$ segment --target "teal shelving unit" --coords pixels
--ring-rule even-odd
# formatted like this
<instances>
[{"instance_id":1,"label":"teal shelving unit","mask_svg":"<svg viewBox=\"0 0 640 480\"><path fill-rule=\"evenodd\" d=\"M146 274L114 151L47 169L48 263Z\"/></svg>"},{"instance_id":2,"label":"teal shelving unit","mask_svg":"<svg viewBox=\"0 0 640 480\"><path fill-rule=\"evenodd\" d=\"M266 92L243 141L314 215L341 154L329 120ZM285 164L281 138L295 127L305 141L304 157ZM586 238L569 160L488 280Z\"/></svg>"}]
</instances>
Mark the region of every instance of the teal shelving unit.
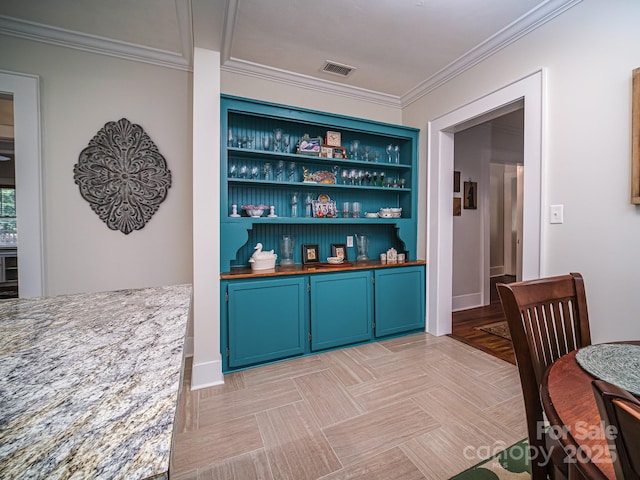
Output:
<instances>
[{"instance_id":1,"label":"teal shelving unit","mask_svg":"<svg viewBox=\"0 0 640 480\"><path fill-rule=\"evenodd\" d=\"M225 372L354 344L424 330L424 264L416 261L417 223L417 165L418 129L231 96L222 95L221 100L220 210L221 218L220 256L221 260L221 350ZM279 240L285 234L294 235L296 243L294 261L300 268L303 244L318 245L321 261L331 255L331 244L346 244L347 236L366 235L370 238L369 255L372 260L392 247L405 254L409 264L382 268L374 262L351 271L298 270L290 274L280 271L269 274L234 276L234 272L246 272L256 244L263 243L263 250L274 250L279 254ZM304 136L324 144L328 132L338 132L345 157L325 156L297 153L296 145ZM322 195L334 200L339 214L330 217L309 215L306 204ZM397 206L403 210L400 218L365 218L363 213ZM265 205L273 208L275 216L250 217L241 209L242 205ZM342 216L343 202L360 203L360 217ZM356 247L347 247L348 260L356 261ZM294 193L297 200L297 213L291 209ZM313 183L307 180L328 178L328 182ZM240 216L232 217L233 205ZM359 142L360 149L350 148Z\"/></svg>"}]
</instances>

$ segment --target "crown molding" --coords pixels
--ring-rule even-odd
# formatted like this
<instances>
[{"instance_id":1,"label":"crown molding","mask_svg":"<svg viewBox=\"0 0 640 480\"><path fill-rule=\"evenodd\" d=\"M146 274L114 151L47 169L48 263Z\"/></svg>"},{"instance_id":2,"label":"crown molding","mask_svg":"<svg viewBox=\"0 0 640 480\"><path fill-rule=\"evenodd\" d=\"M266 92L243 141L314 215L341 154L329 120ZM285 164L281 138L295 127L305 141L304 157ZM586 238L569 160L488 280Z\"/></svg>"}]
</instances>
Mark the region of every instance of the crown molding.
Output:
<instances>
[{"instance_id":1,"label":"crown molding","mask_svg":"<svg viewBox=\"0 0 640 480\"><path fill-rule=\"evenodd\" d=\"M230 58L221 67L222 71L276 82L292 86L309 89L315 91L368 102L385 106L397 108L401 107L399 96L391 95L329 81L291 72L237 59Z\"/></svg>"},{"instance_id":2,"label":"crown molding","mask_svg":"<svg viewBox=\"0 0 640 480\"><path fill-rule=\"evenodd\" d=\"M193 48L191 30L191 12L189 0L176 0L176 10L180 32L181 52L179 53L138 45L98 36L69 30L6 16L0 15L0 34L7 35L80 50L95 53L172 68L188 71L192 69L191 62Z\"/></svg>"},{"instance_id":3,"label":"crown molding","mask_svg":"<svg viewBox=\"0 0 640 480\"><path fill-rule=\"evenodd\" d=\"M549 0L522 16L500 31L475 47L406 93L401 96L401 106L405 107L457 76L551 20L582 1L583 0Z\"/></svg>"}]
</instances>

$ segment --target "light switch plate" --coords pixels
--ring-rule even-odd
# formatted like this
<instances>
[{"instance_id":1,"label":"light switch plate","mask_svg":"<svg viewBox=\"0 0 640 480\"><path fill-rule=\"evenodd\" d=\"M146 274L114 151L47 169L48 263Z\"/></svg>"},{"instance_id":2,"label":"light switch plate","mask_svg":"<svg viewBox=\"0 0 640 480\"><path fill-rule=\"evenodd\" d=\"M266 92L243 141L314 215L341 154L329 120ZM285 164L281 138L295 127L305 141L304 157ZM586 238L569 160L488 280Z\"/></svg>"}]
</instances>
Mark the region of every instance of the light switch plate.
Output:
<instances>
[{"instance_id":1,"label":"light switch plate","mask_svg":"<svg viewBox=\"0 0 640 480\"><path fill-rule=\"evenodd\" d=\"M551 205L550 208L550 223L553 224L561 224L564 222L563 213L563 205Z\"/></svg>"},{"instance_id":2,"label":"light switch plate","mask_svg":"<svg viewBox=\"0 0 640 480\"><path fill-rule=\"evenodd\" d=\"M346 243L348 248L349 247L353 247L353 236L347 236Z\"/></svg>"}]
</instances>

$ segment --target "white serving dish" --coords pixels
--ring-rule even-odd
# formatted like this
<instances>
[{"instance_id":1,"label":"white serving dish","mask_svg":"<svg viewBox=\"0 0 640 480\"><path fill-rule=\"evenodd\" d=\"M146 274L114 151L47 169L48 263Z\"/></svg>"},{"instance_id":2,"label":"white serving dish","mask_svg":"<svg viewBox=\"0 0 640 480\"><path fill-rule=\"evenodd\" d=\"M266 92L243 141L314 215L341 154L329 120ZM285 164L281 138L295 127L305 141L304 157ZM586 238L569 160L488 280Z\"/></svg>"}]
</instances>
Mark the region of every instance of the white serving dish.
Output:
<instances>
[{"instance_id":1,"label":"white serving dish","mask_svg":"<svg viewBox=\"0 0 640 480\"><path fill-rule=\"evenodd\" d=\"M255 260L249 264L251 264L251 269L254 271L264 270L271 269L275 269L276 257Z\"/></svg>"},{"instance_id":2,"label":"white serving dish","mask_svg":"<svg viewBox=\"0 0 640 480\"><path fill-rule=\"evenodd\" d=\"M377 218L379 217L378 213L369 213L365 212L365 217L368 218Z\"/></svg>"},{"instance_id":3,"label":"white serving dish","mask_svg":"<svg viewBox=\"0 0 640 480\"><path fill-rule=\"evenodd\" d=\"M263 214L269 207L264 205L260 205L256 206L252 205L242 205L242 209L251 217L256 218L261 217Z\"/></svg>"},{"instance_id":4,"label":"white serving dish","mask_svg":"<svg viewBox=\"0 0 640 480\"><path fill-rule=\"evenodd\" d=\"M340 264L344 262L344 258L342 257L328 257L327 260L328 263L333 264Z\"/></svg>"}]
</instances>

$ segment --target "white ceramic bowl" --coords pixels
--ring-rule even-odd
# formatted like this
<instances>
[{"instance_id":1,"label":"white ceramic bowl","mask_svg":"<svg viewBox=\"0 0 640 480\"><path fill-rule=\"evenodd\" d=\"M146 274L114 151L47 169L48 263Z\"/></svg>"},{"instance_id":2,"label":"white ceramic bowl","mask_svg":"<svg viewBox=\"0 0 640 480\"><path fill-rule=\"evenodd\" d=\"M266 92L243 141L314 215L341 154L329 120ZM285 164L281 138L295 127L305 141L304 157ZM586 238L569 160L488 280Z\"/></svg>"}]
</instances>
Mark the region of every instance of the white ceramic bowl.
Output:
<instances>
[{"instance_id":1,"label":"white ceramic bowl","mask_svg":"<svg viewBox=\"0 0 640 480\"><path fill-rule=\"evenodd\" d=\"M402 208L391 208L389 209L391 213L400 213L402 212Z\"/></svg>"},{"instance_id":2,"label":"white ceramic bowl","mask_svg":"<svg viewBox=\"0 0 640 480\"><path fill-rule=\"evenodd\" d=\"M270 207L263 205L257 205L259 206L251 205L243 205L242 208L250 217L260 217L263 215L264 211L268 209Z\"/></svg>"},{"instance_id":3,"label":"white ceramic bowl","mask_svg":"<svg viewBox=\"0 0 640 480\"><path fill-rule=\"evenodd\" d=\"M377 218L379 217L378 213L369 213L365 212L365 217L368 218Z\"/></svg>"},{"instance_id":4,"label":"white ceramic bowl","mask_svg":"<svg viewBox=\"0 0 640 480\"><path fill-rule=\"evenodd\" d=\"M328 263L333 264L339 264L343 263L344 259L343 257L328 257L327 260Z\"/></svg>"},{"instance_id":5,"label":"white ceramic bowl","mask_svg":"<svg viewBox=\"0 0 640 480\"><path fill-rule=\"evenodd\" d=\"M380 208L379 214L380 213L382 215L389 214L393 213L392 212L390 208Z\"/></svg>"}]
</instances>

